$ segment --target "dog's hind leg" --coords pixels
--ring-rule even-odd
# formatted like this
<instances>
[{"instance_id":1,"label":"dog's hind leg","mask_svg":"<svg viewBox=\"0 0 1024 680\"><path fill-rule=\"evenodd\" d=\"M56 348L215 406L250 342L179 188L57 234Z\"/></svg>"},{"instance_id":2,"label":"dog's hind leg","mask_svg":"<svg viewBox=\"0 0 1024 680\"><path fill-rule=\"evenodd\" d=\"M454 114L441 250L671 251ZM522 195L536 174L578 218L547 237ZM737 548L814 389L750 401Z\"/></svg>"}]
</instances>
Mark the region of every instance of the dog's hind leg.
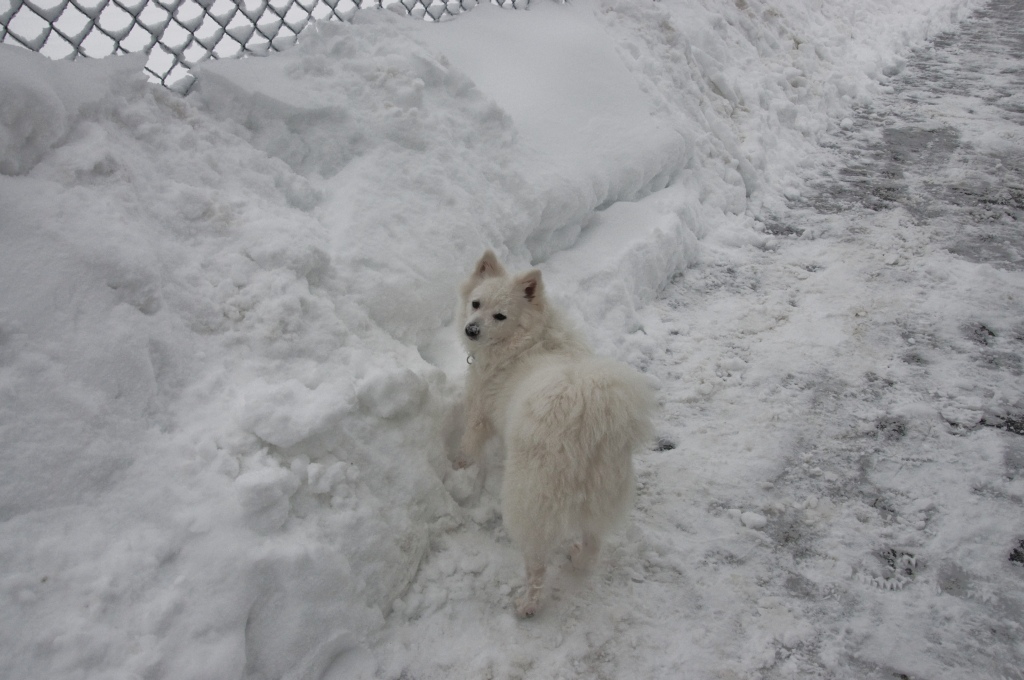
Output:
<instances>
[{"instance_id":1,"label":"dog's hind leg","mask_svg":"<svg viewBox=\"0 0 1024 680\"><path fill-rule=\"evenodd\" d=\"M601 544L600 536L594 533L584 532L580 540L574 543L571 547L569 553L569 558L574 568L582 570L588 569L594 562L600 550Z\"/></svg>"},{"instance_id":2,"label":"dog's hind leg","mask_svg":"<svg viewBox=\"0 0 1024 680\"><path fill-rule=\"evenodd\" d=\"M532 618L538 609L543 586L546 566L542 560L533 560L528 558L526 566L526 582L523 591L515 601L516 614L522 618Z\"/></svg>"}]
</instances>

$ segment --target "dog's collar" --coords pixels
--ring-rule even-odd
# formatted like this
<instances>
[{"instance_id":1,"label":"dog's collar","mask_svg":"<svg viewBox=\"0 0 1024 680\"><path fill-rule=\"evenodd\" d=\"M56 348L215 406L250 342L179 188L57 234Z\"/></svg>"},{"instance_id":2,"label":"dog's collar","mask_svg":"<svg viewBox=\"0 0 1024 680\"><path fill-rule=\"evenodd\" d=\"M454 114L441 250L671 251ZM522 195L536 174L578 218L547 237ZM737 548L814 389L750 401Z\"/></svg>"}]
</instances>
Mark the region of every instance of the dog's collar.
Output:
<instances>
[{"instance_id":1,"label":"dog's collar","mask_svg":"<svg viewBox=\"0 0 1024 680\"><path fill-rule=\"evenodd\" d=\"M471 352L469 355L468 353L466 360L467 364L472 365L474 362L474 356Z\"/></svg>"}]
</instances>

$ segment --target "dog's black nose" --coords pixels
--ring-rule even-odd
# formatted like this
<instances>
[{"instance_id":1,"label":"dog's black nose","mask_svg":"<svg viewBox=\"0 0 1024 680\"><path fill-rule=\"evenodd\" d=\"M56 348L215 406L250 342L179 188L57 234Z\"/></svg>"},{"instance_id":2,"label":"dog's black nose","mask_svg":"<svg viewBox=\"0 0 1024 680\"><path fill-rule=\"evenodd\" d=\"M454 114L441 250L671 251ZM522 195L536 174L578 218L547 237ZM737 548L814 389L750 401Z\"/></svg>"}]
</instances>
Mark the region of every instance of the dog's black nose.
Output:
<instances>
[{"instance_id":1,"label":"dog's black nose","mask_svg":"<svg viewBox=\"0 0 1024 680\"><path fill-rule=\"evenodd\" d=\"M465 331L466 335L471 339L475 339L479 336L480 332L480 326L476 323L471 323L466 326Z\"/></svg>"}]
</instances>

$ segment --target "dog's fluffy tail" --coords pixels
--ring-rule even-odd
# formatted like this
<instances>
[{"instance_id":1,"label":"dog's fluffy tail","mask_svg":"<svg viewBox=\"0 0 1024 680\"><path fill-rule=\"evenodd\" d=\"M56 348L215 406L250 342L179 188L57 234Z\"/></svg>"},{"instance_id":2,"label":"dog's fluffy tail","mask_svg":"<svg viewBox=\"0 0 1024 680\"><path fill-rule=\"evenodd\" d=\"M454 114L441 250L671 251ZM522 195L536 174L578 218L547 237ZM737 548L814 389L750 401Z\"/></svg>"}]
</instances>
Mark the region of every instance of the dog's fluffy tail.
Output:
<instances>
[{"instance_id":1,"label":"dog's fluffy tail","mask_svg":"<svg viewBox=\"0 0 1024 680\"><path fill-rule=\"evenodd\" d=\"M656 404L648 380L625 365L597 356L568 361L555 359L538 365L514 396L506 440L509 450L505 482L517 488L507 488L506 501L521 507L506 509L516 514L508 528L519 523L521 531L530 534L541 531L546 537L534 536L542 543L550 543L562 535L581 531L604 535L625 513L633 496L634 484L631 454L651 438L651 414Z\"/></svg>"},{"instance_id":2,"label":"dog's fluffy tail","mask_svg":"<svg viewBox=\"0 0 1024 680\"><path fill-rule=\"evenodd\" d=\"M646 378L629 367L613 360L592 356L568 362L553 359L538 366L516 395L514 407L519 411L514 419L517 425L513 437L527 449L543 448L554 440L567 443L572 442L585 452L600 449L629 453L652 436L651 415L655 407L653 392Z\"/></svg>"}]
</instances>

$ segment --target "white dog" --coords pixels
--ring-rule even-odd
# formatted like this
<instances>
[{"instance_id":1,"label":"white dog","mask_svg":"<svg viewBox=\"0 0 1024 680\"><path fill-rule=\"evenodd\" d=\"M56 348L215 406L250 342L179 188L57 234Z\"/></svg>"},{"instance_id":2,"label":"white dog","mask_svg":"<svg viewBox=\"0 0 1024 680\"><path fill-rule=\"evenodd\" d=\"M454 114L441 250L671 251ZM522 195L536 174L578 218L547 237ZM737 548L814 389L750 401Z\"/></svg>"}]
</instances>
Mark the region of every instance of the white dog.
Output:
<instances>
[{"instance_id":1,"label":"white dog","mask_svg":"<svg viewBox=\"0 0 1024 680\"><path fill-rule=\"evenodd\" d=\"M462 288L458 327L471 358L466 391L466 426L456 464L458 468L478 462L487 441L496 433L503 441L507 456L502 492L503 522L525 558L527 583L515 604L518 616L532 617L539 605L547 561L552 551L565 539L575 539L569 555L575 564L585 566L598 554L601 538L627 513L635 489L631 454L650 437L650 414L656 404L647 381L628 366L594 355L579 336L559 318L545 298L540 270L532 270L511 278L491 251L487 250Z\"/></svg>"}]
</instances>

